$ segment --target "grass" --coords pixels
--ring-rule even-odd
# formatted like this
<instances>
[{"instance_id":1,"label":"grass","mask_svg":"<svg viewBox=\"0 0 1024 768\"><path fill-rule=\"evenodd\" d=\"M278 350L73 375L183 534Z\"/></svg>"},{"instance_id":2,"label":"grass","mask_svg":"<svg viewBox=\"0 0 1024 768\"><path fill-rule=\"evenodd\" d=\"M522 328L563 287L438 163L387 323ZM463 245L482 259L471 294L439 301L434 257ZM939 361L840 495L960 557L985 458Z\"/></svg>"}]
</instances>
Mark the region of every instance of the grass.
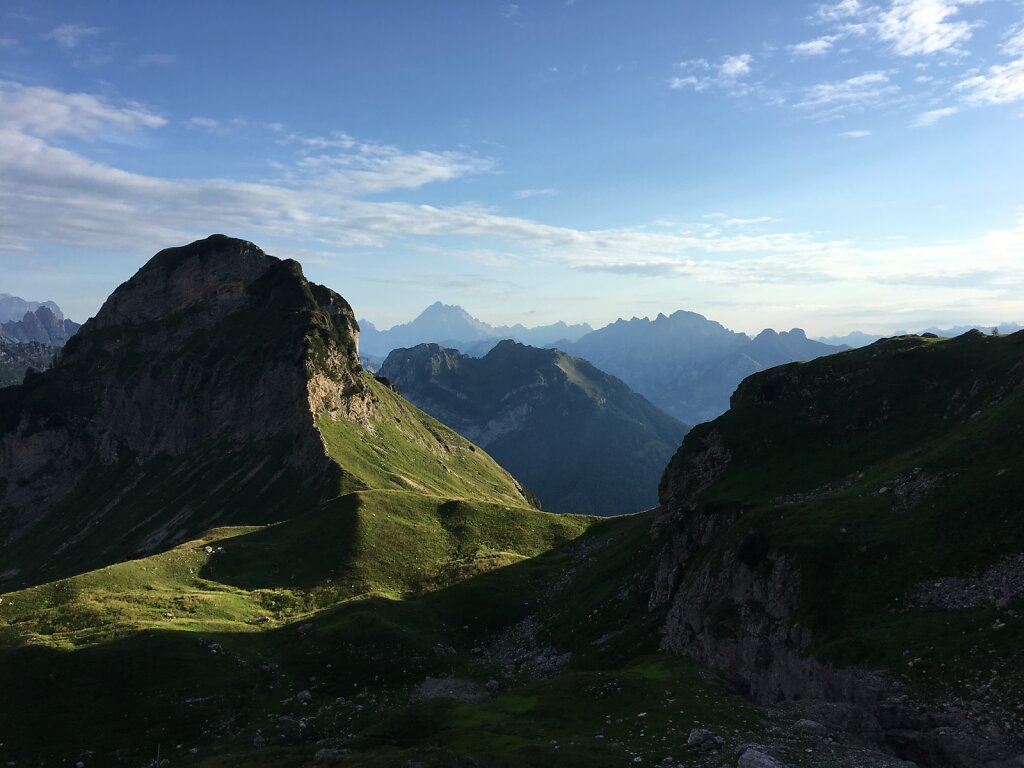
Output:
<instances>
[{"instance_id":1,"label":"grass","mask_svg":"<svg viewBox=\"0 0 1024 768\"><path fill-rule=\"evenodd\" d=\"M747 381L735 394L733 411L694 431L699 435L717 431L732 456L726 473L700 496L704 516L738 517L700 557L703 562L735 549L751 568L770 567L769 551L796 559L801 571L800 620L814 632L816 656L831 663L886 668L923 690L962 693L995 664L1011 686L1024 682L1023 621L1018 614L991 609L949 610L913 606L910 595L918 584L937 577L974 575L1008 554L1024 550L1024 522L1018 501L1024 497L1024 479L1013 468L1020 465L1024 415L1024 391L1017 386L1024 334L1005 337L968 336L945 341L906 337L811 362L784 366ZM915 656L945 662L910 665ZM1005 628L992 630L997 614Z\"/></svg>"},{"instance_id":2,"label":"grass","mask_svg":"<svg viewBox=\"0 0 1024 768\"><path fill-rule=\"evenodd\" d=\"M344 498L298 520L260 528L223 528L165 553L5 595L0 606L0 687L25 694L0 697L0 757L42 765L77 761L134 764L154 756L157 743L179 765L306 765L324 744L352 750L346 765L449 765L469 757L480 765L622 765L624 755L653 759L676 753L685 765L704 765L683 750L687 733L699 722L737 742L767 727L760 714L734 698L690 661L644 654L635 645L619 654L587 654L596 640L639 618L641 603L593 589L607 580L616 594L633 581L633 555L646 544L650 515L593 522L485 503L432 499L401 491L371 491ZM504 676L494 658L476 653L531 616L540 623L535 642L574 654L572 666L544 680ZM478 705L449 700L423 701L415 693L423 679L453 675L482 690L493 676L501 681L500 691ZM444 575L444 564L484 550L516 553L510 565L483 565L462 579L423 579L419 563ZM319 605L326 581L372 590ZM293 547L307 549L295 581L283 585L274 567L297 562ZM285 600L304 600L301 611L268 611L266 599ZM338 550L339 534L355 527L352 545ZM610 599L616 605L603 616L594 610ZM396 556L388 562L379 550L388 543ZM272 617L267 623L249 623L260 614ZM357 581L373 573L373 584ZM308 704L297 696L309 690Z\"/></svg>"},{"instance_id":3,"label":"grass","mask_svg":"<svg viewBox=\"0 0 1024 768\"><path fill-rule=\"evenodd\" d=\"M342 469L341 492L368 488L413 491L433 495L480 499L521 506L528 503L518 483L483 451L413 406L367 373L361 377L375 399L378 416L366 426L350 420L321 417L317 423L331 457Z\"/></svg>"}]
</instances>

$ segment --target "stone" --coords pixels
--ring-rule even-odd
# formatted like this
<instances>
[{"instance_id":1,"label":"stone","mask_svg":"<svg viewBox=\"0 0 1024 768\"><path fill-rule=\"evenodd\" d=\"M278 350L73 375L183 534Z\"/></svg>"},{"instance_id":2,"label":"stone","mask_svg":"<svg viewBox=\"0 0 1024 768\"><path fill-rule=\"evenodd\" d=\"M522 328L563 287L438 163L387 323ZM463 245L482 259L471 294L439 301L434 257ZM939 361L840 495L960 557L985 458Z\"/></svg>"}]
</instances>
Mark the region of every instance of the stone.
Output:
<instances>
[{"instance_id":1,"label":"stone","mask_svg":"<svg viewBox=\"0 0 1024 768\"><path fill-rule=\"evenodd\" d=\"M747 747L740 756L737 764L737 768L787 768L786 764L767 753L751 747Z\"/></svg>"},{"instance_id":2,"label":"stone","mask_svg":"<svg viewBox=\"0 0 1024 768\"><path fill-rule=\"evenodd\" d=\"M828 735L828 729L820 723L809 719L799 719L793 726L794 731L801 734L814 737L823 738Z\"/></svg>"},{"instance_id":3,"label":"stone","mask_svg":"<svg viewBox=\"0 0 1024 768\"><path fill-rule=\"evenodd\" d=\"M719 749L723 746L724 742L721 738L716 736L709 730L701 728L696 728L690 731L687 741L687 746L693 749L698 749L702 751L709 751Z\"/></svg>"},{"instance_id":4,"label":"stone","mask_svg":"<svg viewBox=\"0 0 1024 768\"><path fill-rule=\"evenodd\" d=\"M307 690L303 690L298 693L296 697L299 702L304 703L310 703L312 699L311 692Z\"/></svg>"}]
</instances>

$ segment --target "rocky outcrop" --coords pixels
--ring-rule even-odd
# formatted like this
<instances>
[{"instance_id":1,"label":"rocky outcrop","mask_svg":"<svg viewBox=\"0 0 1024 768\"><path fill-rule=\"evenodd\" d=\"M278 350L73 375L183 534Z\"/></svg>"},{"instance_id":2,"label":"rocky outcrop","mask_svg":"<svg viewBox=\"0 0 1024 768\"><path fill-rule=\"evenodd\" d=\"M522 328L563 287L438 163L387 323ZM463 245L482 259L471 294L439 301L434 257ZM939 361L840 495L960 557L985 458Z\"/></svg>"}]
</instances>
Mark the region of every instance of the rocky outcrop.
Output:
<instances>
[{"instance_id":1,"label":"rocky outcrop","mask_svg":"<svg viewBox=\"0 0 1024 768\"><path fill-rule=\"evenodd\" d=\"M661 511L651 532L661 552L652 566L651 611L663 613L662 648L694 657L719 669L741 690L759 702L795 701L831 705L832 726L857 732L907 760L932 768L1006 768L1024 766L1024 735L1015 721L1014 668L997 633L1018 617L1020 553L999 556L989 541L1002 539L1011 552L1022 527L1016 486L1002 467L1016 461L1013 438L1022 408L1022 338L994 341L980 336L944 342L903 339L802 366L787 366L748 378L735 392L732 412L691 432L665 472L660 488ZM985 607L1002 609L1001 618L979 630L975 653L1010 664L1001 696L965 699L955 661L945 657L925 688L890 667L839 663L822 648L845 641L834 629L858 620L840 614L854 605L868 616L880 615L900 626L901 612ZM927 530L936 520L965 518L991 532L974 554L967 539L948 545L939 537L928 545L906 538L904 531ZM903 581L902 592L878 588L882 606L866 606L859 595L857 559L872 563L874 582L892 585ZM1002 447L975 467L962 464L974 445ZM934 643L935 637L919 636L909 612L900 643ZM915 582L896 557L912 558L922 572L944 575ZM905 468L902 462L922 460L918 445L928 446L934 466ZM820 590L823 574L838 591L830 596ZM888 653L865 645L860 652L880 658ZM983 511L972 506L980 494L989 500ZM888 526L880 508L902 522ZM873 546L887 553L870 560ZM846 543L855 526L861 538Z\"/></svg>"},{"instance_id":2,"label":"rocky outcrop","mask_svg":"<svg viewBox=\"0 0 1024 768\"><path fill-rule=\"evenodd\" d=\"M12 321L0 324L0 337L15 343L36 343L58 347L63 346L80 328L79 324L65 318L44 304L31 312L27 312L20 321Z\"/></svg>"},{"instance_id":3,"label":"rocky outcrop","mask_svg":"<svg viewBox=\"0 0 1024 768\"><path fill-rule=\"evenodd\" d=\"M329 460L314 419L321 415L367 421L373 401L360 376L356 322L349 303L330 290L306 282L298 263L269 256L251 243L217 235L184 247L163 250L114 292L98 313L68 343L54 368L0 394L0 539L7 547L27 537L56 509L65 520L68 494L90 479L121 467L180 460L183 480L218 456L238 467L221 483L244 482L249 454L252 473L276 455L269 477L291 468L302 475L306 488L329 487L338 470ZM175 527L182 532L202 527L201 520ZM196 502L182 501L176 514L185 514ZM156 539L159 545L173 544L173 537Z\"/></svg>"}]
</instances>

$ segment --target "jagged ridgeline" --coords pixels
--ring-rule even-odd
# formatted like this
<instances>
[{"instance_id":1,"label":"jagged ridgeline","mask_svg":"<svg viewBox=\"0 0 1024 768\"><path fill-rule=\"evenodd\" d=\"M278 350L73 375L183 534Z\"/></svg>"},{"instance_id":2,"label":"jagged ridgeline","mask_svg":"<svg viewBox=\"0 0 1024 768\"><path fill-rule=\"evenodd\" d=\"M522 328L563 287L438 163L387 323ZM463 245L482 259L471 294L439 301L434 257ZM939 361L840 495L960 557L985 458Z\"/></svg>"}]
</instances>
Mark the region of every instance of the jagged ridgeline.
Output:
<instances>
[{"instance_id":1,"label":"jagged ridgeline","mask_svg":"<svg viewBox=\"0 0 1024 768\"><path fill-rule=\"evenodd\" d=\"M217 235L185 246L161 251L116 291L69 342L50 371L30 376L22 386L0 390L0 589L36 583L166 549L215 526L267 524L289 519L343 493L370 489L414 492L439 497L478 500L522 508L531 506L519 484L482 451L415 408L359 367L358 328L350 305L335 292L305 280L298 262L270 257L251 243Z\"/></svg>"},{"instance_id":2,"label":"jagged ridgeline","mask_svg":"<svg viewBox=\"0 0 1024 768\"><path fill-rule=\"evenodd\" d=\"M505 339L479 359L431 343L392 351L379 370L412 402L485 449L538 496L545 510L601 515L634 513L657 506L657 481L688 428L629 389L623 382L601 371L589 363L554 349L538 349Z\"/></svg>"}]
</instances>

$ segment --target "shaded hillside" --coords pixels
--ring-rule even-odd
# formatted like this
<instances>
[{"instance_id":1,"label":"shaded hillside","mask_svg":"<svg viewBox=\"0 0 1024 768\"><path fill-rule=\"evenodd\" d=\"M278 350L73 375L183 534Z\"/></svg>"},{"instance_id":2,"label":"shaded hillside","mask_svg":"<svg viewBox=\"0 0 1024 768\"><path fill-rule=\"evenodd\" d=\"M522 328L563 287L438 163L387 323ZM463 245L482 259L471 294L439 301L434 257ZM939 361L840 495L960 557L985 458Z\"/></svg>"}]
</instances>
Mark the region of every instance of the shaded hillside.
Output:
<instances>
[{"instance_id":1,"label":"shaded hillside","mask_svg":"<svg viewBox=\"0 0 1024 768\"><path fill-rule=\"evenodd\" d=\"M646 318L624 319L586 335L564 348L571 354L581 357L622 380L653 403L682 421L692 424L713 419L727 409L730 395L747 375L784 362L812 359L840 349L807 339L801 329L780 333L767 329L752 340L694 312L678 311L669 316L662 314L653 320Z\"/></svg>"},{"instance_id":2,"label":"shaded hillside","mask_svg":"<svg viewBox=\"0 0 1024 768\"><path fill-rule=\"evenodd\" d=\"M904 336L808 363L785 365L748 378L735 393L729 413L691 430L666 472L661 485L662 512L655 527L663 550L656 563L653 604L669 607L662 645L730 671L760 700L792 699L841 701L862 731L907 759L931 766L1011 766L1024 751L1024 720L1019 709L1024 682L1024 518L1020 502L1024 495L1024 333L994 338L975 332L951 340Z\"/></svg>"},{"instance_id":3,"label":"shaded hillside","mask_svg":"<svg viewBox=\"0 0 1024 768\"><path fill-rule=\"evenodd\" d=\"M433 344L392 351L380 370L410 401L485 449L533 491L547 510L605 515L637 512L655 505L658 477L686 431L686 427L587 362L554 350L543 350L504 340L482 358L473 358Z\"/></svg>"},{"instance_id":4,"label":"shaded hillside","mask_svg":"<svg viewBox=\"0 0 1024 768\"><path fill-rule=\"evenodd\" d=\"M100 310L65 347L56 365L20 386L0 390L0 537L4 551L0 582L34 582L165 549L218 524L263 524L283 520L343 492L368 488L404 489L522 505L527 503L515 481L473 445L415 409L360 368L357 355L357 326L349 304L334 292L306 281L297 262L270 257L252 244L218 235L186 246L162 251L112 294Z\"/></svg>"}]
</instances>

